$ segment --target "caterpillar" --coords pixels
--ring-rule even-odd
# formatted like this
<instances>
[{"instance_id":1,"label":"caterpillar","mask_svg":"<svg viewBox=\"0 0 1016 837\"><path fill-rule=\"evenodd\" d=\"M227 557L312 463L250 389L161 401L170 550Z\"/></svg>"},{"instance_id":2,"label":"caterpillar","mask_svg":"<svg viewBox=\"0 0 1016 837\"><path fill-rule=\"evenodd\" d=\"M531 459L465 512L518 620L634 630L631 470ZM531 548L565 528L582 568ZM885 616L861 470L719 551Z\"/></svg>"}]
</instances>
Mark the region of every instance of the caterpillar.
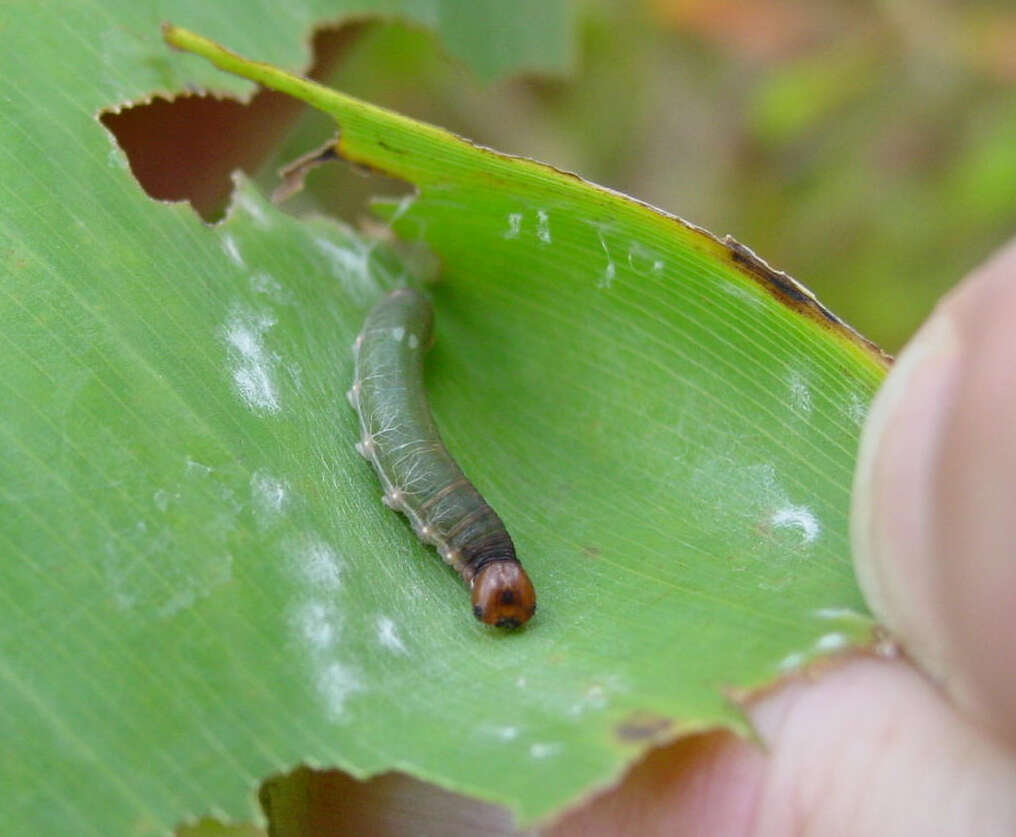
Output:
<instances>
[{"instance_id":1,"label":"caterpillar","mask_svg":"<svg viewBox=\"0 0 1016 837\"><path fill-rule=\"evenodd\" d=\"M474 615L483 623L512 629L528 621L537 608L534 587L516 556L514 545L503 523L464 474L445 447L429 409L424 386L423 354L433 337L433 308L420 292L403 287L388 294L373 307L353 345L354 381L346 396L358 415L360 436L355 449L373 465L383 489L382 502L407 516L417 536L425 543L435 546L442 558L458 572L470 588Z\"/></svg>"}]
</instances>

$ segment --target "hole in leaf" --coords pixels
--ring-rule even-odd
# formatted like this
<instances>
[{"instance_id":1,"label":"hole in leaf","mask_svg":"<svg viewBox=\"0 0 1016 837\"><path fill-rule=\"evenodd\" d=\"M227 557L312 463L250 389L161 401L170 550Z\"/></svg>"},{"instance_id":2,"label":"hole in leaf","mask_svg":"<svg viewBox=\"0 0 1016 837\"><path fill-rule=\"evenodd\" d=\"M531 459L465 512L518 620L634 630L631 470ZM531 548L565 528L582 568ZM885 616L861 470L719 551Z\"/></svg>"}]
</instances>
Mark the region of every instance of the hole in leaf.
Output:
<instances>
[{"instance_id":1,"label":"hole in leaf","mask_svg":"<svg viewBox=\"0 0 1016 837\"><path fill-rule=\"evenodd\" d=\"M505 808L457 794L399 772L389 772L361 782L341 770L320 771L300 766L291 772L268 780L261 786L260 797L262 807L270 823L269 832L273 837L297 837L301 835L350 834L383 837L410 834L440 834L446 837L471 837L476 834L495 835L528 835L536 833L516 828L512 814Z\"/></svg>"},{"instance_id":2,"label":"hole in leaf","mask_svg":"<svg viewBox=\"0 0 1016 837\"><path fill-rule=\"evenodd\" d=\"M307 107L281 93L260 89L248 104L207 94L187 93L173 99L155 98L149 102L101 113L100 120L112 133L127 156L132 171L148 195L158 200L188 200L203 219L212 222L222 218L234 189L230 175L238 168L255 178L288 134L292 131ZM318 80L330 74L365 26L360 22L316 32L313 39L314 60L307 75Z\"/></svg>"},{"instance_id":3,"label":"hole in leaf","mask_svg":"<svg viewBox=\"0 0 1016 837\"><path fill-rule=\"evenodd\" d=\"M240 168L268 195L279 185L278 170L335 135L335 123L327 116L278 93L260 89L248 104L199 91L103 111L99 117L125 152L134 175L149 196L159 200L188 200L206 222L220 221L228 208L233 188L231 173ZM470 137L479 143L505 148L512 153L554 159L554 154L541 153L541 143L531 143L531 125L541 122L541 89L561 84L532 75L481 87L468 68L448 56L431 30L396 20L364 20L317 30L312 41L314 59L306 75L355 96ZM399 198L413 191L406 183L348 165L327 165L309 174L305 190L285 199L284 208L293 214L318 213L349 220L356 218L368 200L376 196ZM575 168L567 159L561 165Z\"/></svg>"},{"instance_id":4,"label":"hole in leaf","mask_svg":"<svg viewBox=\"0 0 1016 837\"><path fill-rule=\"evenodd\" d=\"M735 738L730 732L714 731L689 735L651 748L626 770L623 780L576 801L541 827L521 829L506 808L455 793L395 770L361 781L338 769L316 770L303 766L263 781L258 796L268 824L266 832L253 825L238 824L226 825L209 818L176 829L177 837L273 837L301 837L305 835L368 834L377 837L394 837L406 834L440 834L444 837L472 837L477 834L511 837L563 837L601 830L605 822L630 820L632 816L667 818L667 804L679 804L680 797L697 792L696 778L709 773L724 757ZM660 805L646 807L646 800L656 800Z\"/></svg>"}]
</instances>

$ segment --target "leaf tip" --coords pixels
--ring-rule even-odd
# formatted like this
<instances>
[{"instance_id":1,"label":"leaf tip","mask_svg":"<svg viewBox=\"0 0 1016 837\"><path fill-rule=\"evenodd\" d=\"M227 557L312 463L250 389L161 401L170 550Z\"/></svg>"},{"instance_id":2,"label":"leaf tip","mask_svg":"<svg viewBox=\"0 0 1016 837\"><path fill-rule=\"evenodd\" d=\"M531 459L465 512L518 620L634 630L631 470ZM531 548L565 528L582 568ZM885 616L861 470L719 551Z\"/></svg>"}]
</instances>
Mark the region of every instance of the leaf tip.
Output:
<instances>
[{"instance_id":1,"label":"leaf tip","mask_svg":"<svg viewBox=\"0 0 1016 837\"><path fill-rule=\"evenodd\" d=\"M176 41L177 36L180 31L178 27L177 27L169 21L163 21L160 25L160 29L163 39L171 46L175 48L180 48Z\"/></svg>"}]
</instances>

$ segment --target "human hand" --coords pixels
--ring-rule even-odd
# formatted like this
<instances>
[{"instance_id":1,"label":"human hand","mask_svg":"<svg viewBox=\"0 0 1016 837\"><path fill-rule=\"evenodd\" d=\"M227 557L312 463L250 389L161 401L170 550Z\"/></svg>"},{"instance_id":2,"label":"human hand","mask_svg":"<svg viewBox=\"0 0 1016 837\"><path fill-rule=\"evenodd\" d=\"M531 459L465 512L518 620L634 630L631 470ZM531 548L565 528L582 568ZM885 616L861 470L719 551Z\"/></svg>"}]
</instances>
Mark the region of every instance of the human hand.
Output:
<instances>
[{"instance_id":1,"label":"human hand","mask_svg":"<svg viewBox=\"0 0 1016 837\"><path fill-rule=\"evenodd\" d=\"M748 707L765 749L721 733L698 736L656 751L630 772L621 785L567 816L547 833L556 837L612 835L1004 835L1016 835L1016 241L947 296L901 354L874 403L864 429L854 488L852 531L856 572L874 614L892 631L909 658L883 659L855 656L813 678L796 678Z\"/></svg>"}]
</instances>

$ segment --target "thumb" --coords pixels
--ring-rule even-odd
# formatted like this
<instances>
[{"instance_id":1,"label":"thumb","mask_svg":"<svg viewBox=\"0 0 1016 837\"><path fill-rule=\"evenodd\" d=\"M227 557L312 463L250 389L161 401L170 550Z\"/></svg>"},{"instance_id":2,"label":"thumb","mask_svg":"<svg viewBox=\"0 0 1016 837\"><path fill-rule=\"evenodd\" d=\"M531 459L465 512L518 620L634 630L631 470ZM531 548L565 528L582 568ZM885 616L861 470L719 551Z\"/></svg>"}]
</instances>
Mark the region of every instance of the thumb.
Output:
<instances>
[{"instance_id":1,"label":"thumb","mask_svg":"<svg viewBox=\"0 0 1016 837\"><path fill-rule=\"evenodd\" d=\"M856 573L872 608L920 666L934 677L960 707L1016 744L1016 544L1016 242L975 273L943 301L900 356L875 401L863 432L853 494L852 537Z\"/></svg>"}]
</instances>

